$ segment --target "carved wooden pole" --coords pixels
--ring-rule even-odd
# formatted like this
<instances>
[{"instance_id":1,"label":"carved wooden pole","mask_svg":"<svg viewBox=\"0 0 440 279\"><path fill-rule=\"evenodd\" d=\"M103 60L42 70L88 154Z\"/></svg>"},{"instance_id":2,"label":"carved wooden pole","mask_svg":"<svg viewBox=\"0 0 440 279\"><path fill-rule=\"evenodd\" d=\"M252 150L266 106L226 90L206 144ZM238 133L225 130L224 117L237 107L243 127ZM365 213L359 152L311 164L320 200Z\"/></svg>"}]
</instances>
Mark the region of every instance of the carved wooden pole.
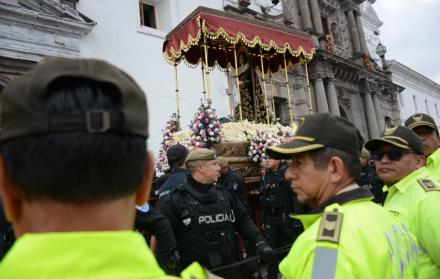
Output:
<instances>
[{"instance_id":1,"label":"carved wooden pole","mask_svg":"<svg viewBox=\"0 0 440 279\"><path fill-rule=\"evenodd\" d=\"M242 122L242 110L241 99L240 88L240 84L238 70L238 65L237 56L236 45L234 45L234 51L235 69L235 74L237 91L238 103L239 108L239 112L240 122Z\"/></svg>"}]
</instances>

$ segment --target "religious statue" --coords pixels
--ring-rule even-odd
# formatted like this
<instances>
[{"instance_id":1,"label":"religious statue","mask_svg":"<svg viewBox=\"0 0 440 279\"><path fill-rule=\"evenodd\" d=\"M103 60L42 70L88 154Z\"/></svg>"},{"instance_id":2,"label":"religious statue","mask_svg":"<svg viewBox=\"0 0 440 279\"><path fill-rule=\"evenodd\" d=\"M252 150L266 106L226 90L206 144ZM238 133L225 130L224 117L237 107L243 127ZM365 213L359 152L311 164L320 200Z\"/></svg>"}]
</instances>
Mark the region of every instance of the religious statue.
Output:
<instances>
[{"instance_id":1,"label":"religious statue","mask_svg":"<svg viewBox=\"0 0 440 279\"><path fill-rule=\"evenodd\" d=\"M266 112L264 100L264 95L261 88L260 80L260 76L258 73L257 68L253 65L251 57L246 47L241 46L238 52L238 76L240 84L240 93L243 119L247 119L249 121L259 123L266 123ZM235 76L234 77L233 88L232 92L234 100L235 119L239 119L238 97Z\"/></svg>"}]
</instances>

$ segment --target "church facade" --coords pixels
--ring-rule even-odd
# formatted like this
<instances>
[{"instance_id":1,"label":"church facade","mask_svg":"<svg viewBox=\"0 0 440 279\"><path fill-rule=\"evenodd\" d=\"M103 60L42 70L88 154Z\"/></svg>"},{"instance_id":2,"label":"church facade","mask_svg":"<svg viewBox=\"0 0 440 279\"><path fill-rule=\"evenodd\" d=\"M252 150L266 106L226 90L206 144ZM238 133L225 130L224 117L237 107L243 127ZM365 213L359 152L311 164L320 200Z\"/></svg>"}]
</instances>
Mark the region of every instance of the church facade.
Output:
<instances>
[{"instance_id":1,"label":"church facade","mask_svg":"<svg viewBox=\"0 0 440 279\"><path fill-rule=\"evenodd\" d=\"M390 76L372 57L367 45L366 37L362 23L361 1L345 0L341 1L335 0L304 0L280 1L280 12L267 13L262 7L260 10L246 6L246 1L237 1L229 0L225 6L225 10L259 18L309 33L313 38L317 52L309 67L309 76L311 80L313 112L329 112L346 118L353 122L360 130L365 139L378 136L385 126L385 119L390 120L395 123L400 123L400 115L398 99L398 93L404 88L393 83ZM307 102L307 92L304 68L298 66L290 71L293 90L294 115L298 117L309 113ZM275 97L279 99L287 99L285 85L282 79L275 82L277 88ZM270 6L270 1L260 1L260 3Z\"/></svg>"},{"instance_id":2,"label":"church facade","mask_svg":"<svg viewBox=\"0 0 440 279\"><path fill-rule=\"evenodd\" d=\"M162 44L167 33L176 26L200 4L219 10L272 23L306 32L312 37L316 48L316 53L308 68L313 112L328 112L346 117L358 127L365 139L376 137L384 127L384 118L388 117L396 123L400 121L399 107L397 95L403 88L393 83L388 73L373 60L367 46L362 20L361 1L349 0L223 0L201 1L146 0L132 1L108 0L104 6L100 0L81 1L77 0L44 1L28 0L0 0L0 31L5 39L0 42L0 85L5 86L11 79L27 70L44 56L89 57L104 59L122 68L135 78L148 96L150 115L155 119L151 124L151 149L157 151L162 137L161 131L170 115L175 111L175 84L174 69L164 61L162 54ZM181 63L178 67L183 128L189 123L200 102L202 89L200 69L192 69ZM308 88L304 66L299 65L290 69L288 74L294 120L310 113ZM227 78L224 72L213 70L211 76L213 105L220 117L229 115ZM270 97L281 122L288 123L289 117L287 89L283 75L277 75L272 80L273 93Z\"/></svg>"}]
</instances>

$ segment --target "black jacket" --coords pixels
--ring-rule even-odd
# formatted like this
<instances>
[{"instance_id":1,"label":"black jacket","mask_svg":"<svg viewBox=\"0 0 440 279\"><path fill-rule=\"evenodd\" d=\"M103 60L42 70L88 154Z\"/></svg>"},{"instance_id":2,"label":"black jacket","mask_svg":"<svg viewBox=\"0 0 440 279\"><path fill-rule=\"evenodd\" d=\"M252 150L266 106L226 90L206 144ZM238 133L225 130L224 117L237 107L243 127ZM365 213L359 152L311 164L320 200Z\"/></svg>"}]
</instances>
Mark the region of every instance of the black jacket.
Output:
<instances>
[{"instance_id":1,"label":"black jacket","mask_svg":"<svg viewBox=\"0 0 440 279\"><path fill-rule=\"evenodd\" d=\"M246 240L250 240L254 243L264 239L250 218L246 209L240 201L221 186L207 185L202 185L189 176L187 183L178 186L168 195L161 199L158 205L158 209L169 219L176 237L183 268L194 261L196 261L209 268L213 268L233 263L241 259L241 257L235 232L240 233Z\"/></svg>"}]
</instances>

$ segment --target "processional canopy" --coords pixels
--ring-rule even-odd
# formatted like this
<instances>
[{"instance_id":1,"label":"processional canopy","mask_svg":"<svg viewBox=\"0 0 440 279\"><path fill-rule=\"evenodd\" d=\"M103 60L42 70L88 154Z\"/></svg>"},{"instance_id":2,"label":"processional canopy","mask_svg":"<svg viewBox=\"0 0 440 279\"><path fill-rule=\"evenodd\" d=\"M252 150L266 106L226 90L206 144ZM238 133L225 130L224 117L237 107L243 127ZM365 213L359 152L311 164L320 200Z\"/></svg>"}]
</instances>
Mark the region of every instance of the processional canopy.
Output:
<instances>
[{"instance_id":1,"label":"processional canopy","mask_svg":"<svg viewBox=\"0 0 440 279\"><path fill-rule=\"evenodd\" d=\"M203 7L198 7L176 27L167 34L163 47L163 53L167 62L173 65L177 65L183 60L190 65L197 66L202 60L206 65L205 56L205 47L207 47L208 67L216 66L225 69L228 64L233 65L234 59L233 50L239 46L245 46L255 65L261 69L260 62L262 54L264 62L264 72L270 70L273 74L284 68L286 59L287 67L299 63L306 63L311 60L315 51L312 40L308 34L286 27L221 11Z\"/></svg>"}]
</instances>

